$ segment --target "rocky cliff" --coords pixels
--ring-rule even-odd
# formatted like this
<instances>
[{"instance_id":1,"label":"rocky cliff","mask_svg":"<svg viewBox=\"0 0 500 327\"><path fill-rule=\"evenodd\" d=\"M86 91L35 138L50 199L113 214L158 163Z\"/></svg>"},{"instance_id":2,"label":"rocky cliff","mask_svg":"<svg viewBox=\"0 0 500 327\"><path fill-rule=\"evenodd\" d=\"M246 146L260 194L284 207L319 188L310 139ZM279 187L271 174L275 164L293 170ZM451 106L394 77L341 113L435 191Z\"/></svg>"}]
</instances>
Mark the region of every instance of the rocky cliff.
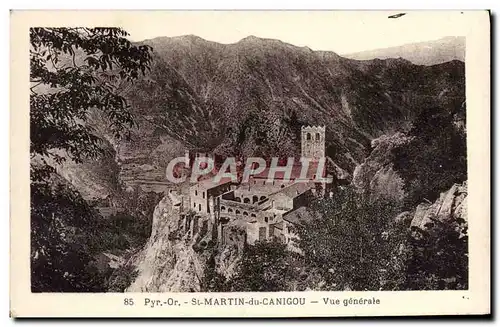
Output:
<instances>
[{"instance_id":1,"label":"rocky cliff","mask_svg":"<svg viewBox=\"0 0 500 327\"><path fill-rule=\"evenodd\" d=\"M180 240L176 240L169 236L174 234L181 222L181 216L173 209L172 202L168 197L164 197L156 207L153 216L152 233L144 249L138 256L133 259L132 265L137 265L137 269L139 273L138 277L128 289L128 291L135 292L156 292L179 291L198 291L203 274L203 266L192 247L192 241L190 242L184 234Z\"/></svg>"},{"instance_id":2,"label":"rocky cliff","mask_svg":"<svg viewBox=\"0 0 500 327\"><path fill-rule=\"evenodd\" d=\"M233 44L221 44L207 41L195 36L184 36L171 38L163 37L141 42L153 46L154 58L150 73L142 80L124 90L130 99L131 107L139 127L132 132L131 139L120 144L126 149L137 149L128 153L130 161L152 164L150 153L160 154L161 138L169 138L169 143L177 142L176 148L194 148L224 156L232 155L255 156L288 156L300 153L300 126L305 125L326 125L326 152L337 165L350 173L369 153L370 141L385 134L389 135L409 124L422 107L433 105L451 110L464 101L464 63L459 61L430 66L419 66L402 59L358 61L344 58L332 52L316 51L275 40L249 37Z\"/></svg>"},{"instance_id":3,"label":"rocky cliff","mask_svg":"<svg viewBox=\"0 0 500 327\"><path fill-rule=\"evenodd\" d=\"M202 283L209 259L213 256L215 260L215 267L217 272L226 277L230 277L234 272L241 256L245 242L244 231L237 224L228 226L228 230L225 234L226 240L224 246L218 246L216 239L211 239L215 228L211 225L206 229L194 233L185 229L187 216L181 215L177 210L173 208L171 199L166 195L155 209L153 216L152 235L142 251L128 262L128 265L137 267L138 276L126 291L133 292L198 292L202 290Z\"/></svg>"},{"instance_id":4,"label":"rocky cliff","mask_svg":"<svg viewBox=\"0 0 500 327\"><path fill-rule=\"evenodd\" d=\"M398 133L388 136L384 135L371 141L372 150L370 154L360 165L356 167L353 173L353 178L352 182L355 187L362 191L370 194L372 198L381 198L399 201L403 199L404 195L403 187L404 182L393 168L393 158L392 149L405 143L410 139L402 133Z\"/></svg>"},{"instance_id":5,"label":"rocky cliff","mask_svg":"<svg viewBox=\"0 0 500 327\"><path fill-rule=\"evenodd\" d=\"M361 61L344 58L332 52L318 51L285 43L277 40L248 37L234 44L219 44L191 35L171 38L162 37L140 42L153 47L154 55L151 71L134 85L124 84L121 90L128 100L137 126L131 132L129 138L118 141L108 134L108 125L105 118L94 113L90 120L92 127L101 138L105 140L110 153L103 162L91 162L85 165L74 165L61 172L87 197L105 197L131 185L147 185L148 190L162 191L166 165L173 158L183 154L186 148L204 152L211 152L222 157L232 155L255 156L288 156L300 153L300 128L304 125L326 125L326 153L332 160L332 165L350 180L353 170L371 153L370 142L384 135L391 135L410 124L423 107L440 106L446 111L456 111L465 101L464 63L458 60L430 66L415 65L404 59L367 60ZM377 168L379 185L372 188L384 188L386 178L393 179L393 173L387 165Z\"/></svg>"},{"instance_id":6,"label":"rocky cliff","mask_svg":"<svg viewBox=\"0 0 500 327\"><path fill-rule=\"evenodd\" d=\"M430 229L438 222L448 224L455 222L467 222L467 180L461 184L455 184L448 190L441 193L439 198L433 203L423 203L417 206L411 222L411 227L416 227L422 230L426 230Z\"/></svg>"},{"instance_id":7,"label":"rocky cliff","mask_svg":"<svg viewBox=\"0 0 500 327\"><path fill-rule=\"evenodd\" d=\"M97 116L93 124L109 143L110 153L105 162L66 167L64 175L84 194L115 195L136 185L158 186L160 192L164 192L164 169L169 160L184 153L184 149L211 152L222 157L233 155L254 156L288 156L300 153L300 128L304 125L326 125L326 151L339 179L353 180L354 185L379 197L403 198L402 182L391 166L391 149L405 141L405 135L396 132L410 125L422 108L433 105L451 111L464 101L464 63L457 61L431 66L419 66L402 59L359 61L347 59L330 52L314 51L273 40L250 37L229 45L218 44L193 36L173 38L160 38L144 41L154 48L154 62L147 76L134 85L128 85L122 90L129 100L137 126L131 133L130 138L115 142L106 137L105 122ZM216 271L226 277L231 277L237 267L244 244L244 234L237 224L229 226L225 246L218 246L212 237L213 225L203 233L191 234L183 228L186 218L173 208L171 199L166 195L154 210L151 236L142 251L129 260L127 265L137 267L138 275L127 291L165 292L170 291L200 291L207 263L214 258Z\"/></svg>"}]
</instances>

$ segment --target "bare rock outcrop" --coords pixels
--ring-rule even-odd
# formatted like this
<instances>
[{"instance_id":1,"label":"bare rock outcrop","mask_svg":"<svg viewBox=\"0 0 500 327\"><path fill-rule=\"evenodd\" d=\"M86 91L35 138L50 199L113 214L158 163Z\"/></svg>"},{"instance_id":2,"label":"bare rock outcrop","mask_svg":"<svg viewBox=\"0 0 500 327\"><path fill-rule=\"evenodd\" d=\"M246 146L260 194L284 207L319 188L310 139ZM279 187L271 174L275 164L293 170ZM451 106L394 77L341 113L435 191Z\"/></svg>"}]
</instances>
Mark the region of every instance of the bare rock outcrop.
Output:
<instances>
[{"instance_id":1,"label":"bare rock outcrop","mask_svg":"<svg viewBox=\"0 0 500 327\"><path fill-rule=\"evenodd\" d=\"M369 193L376 198L385 198L395 200L401 200L404 196L403 187L404 183L400 176L394 171L392 161L392 149L408 142L409 138L402 133L398 133L388 136L384 135L372 141L371 146L373 150L363 163L354 169L352 184L359 189Z\"/></svg>"},{"instance_id":2,"label":"bare rock outcrop","mask_svg":"<svg viewBox=\"0 0 500 327\"><path fill-rule=\"evenodd\" d=\"M231 224L231 223L227 226L228 230L228 235L225 245L218 252L215 257L216 267L217 272L227 278L231 278L235 274L240 262L241 256L243 252L245 243L245 237L246 233L245 229L237 224Z\"/></svg>"},{"instance_id":3,"label":"bare rock outcrop","mask_svg":"<svg viewBox=\"0 0 500 327\"><path fill-rule=\"evenodd\" d=\"M448 223L460 220L467 222L467 180L461 184L454 184L448 191L441 193L439 198L433 203L423 203L417 206L415 213L411 222L411 226L416 227L422 230L426 230L435 224L436 220L443 223Z\"/></svg>"},{"instance_id":4,"label":"bare rock outcrop","mask_svg":"<svg viewBox=\"0 0 500 327\"><path fill-rule=\"evenodd\" d=\"M244 242L244 236L239 228L229 231L227 237L229 241L223 246L217 247L216 242L211 239L214 226L208 226L206 230L201 229L193 234L184 228L186 216L179 213L178 209L174 208L172 200L169 196L165 196L160 202L155 209L153 217L152 233L142 252L132 259L129 264L135 266L138 272L138 276L128 288L127 292L202 292L202 283L209 258L216 252L216 265L222 275L229 277L237 266L243 250Z\"/></svg>"},{"instance_id":5,"label":"bare rock outcrop","mask_svg":"<svg viewBox=\"0 0 500 327\"><path fill-rule=\"evenodd\" d=\"M137 265L138 277L127 290L131 292L155 292L166 291L164 285L189 286L196 287L196 285L189 285L195 282L191 279L183 281L178 279L174 282L171 278L174 267L176 267L177 256L184 252L181 246L174 247L173 243L168 236L175 228L180 218L179 214L175 212L168 197L164 197L155 209L153 216L152 233L144 249L134 261L133 264ZM188 268L185 263L182 268ZM175 291L175 288L170 291ZM178 264L177 269L180 268Z\"/></svg>"}]
</instances>

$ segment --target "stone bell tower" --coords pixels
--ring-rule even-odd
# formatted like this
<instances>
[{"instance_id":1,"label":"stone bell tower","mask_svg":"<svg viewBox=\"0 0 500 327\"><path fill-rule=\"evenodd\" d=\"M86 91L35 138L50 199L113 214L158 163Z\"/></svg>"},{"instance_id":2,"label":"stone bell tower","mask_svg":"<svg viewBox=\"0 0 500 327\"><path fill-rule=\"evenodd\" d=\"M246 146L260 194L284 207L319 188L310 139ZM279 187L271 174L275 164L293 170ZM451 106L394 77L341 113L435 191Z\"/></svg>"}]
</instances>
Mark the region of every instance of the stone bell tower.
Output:
<instances>
[{"instance_id":1,"label":"stone bell tower","mask_svg":"<svg viewBox=\"0 0 500 327\"><path fill-rule=\"evenodd\" d=\"M325 134L326 126L301 126L301 156L303 157L310 158L316 160L325 157Z\"/></svg>"}]
</instances>

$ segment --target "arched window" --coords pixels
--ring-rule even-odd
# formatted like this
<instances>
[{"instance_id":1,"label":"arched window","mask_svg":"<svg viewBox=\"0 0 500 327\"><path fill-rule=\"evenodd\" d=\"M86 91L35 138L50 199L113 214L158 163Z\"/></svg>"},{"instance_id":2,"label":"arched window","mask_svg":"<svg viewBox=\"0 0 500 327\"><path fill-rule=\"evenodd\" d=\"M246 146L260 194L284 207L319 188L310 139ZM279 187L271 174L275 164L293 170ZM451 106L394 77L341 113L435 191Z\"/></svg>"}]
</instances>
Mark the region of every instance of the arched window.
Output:
<instances>
[{"instance_id":1,"label":"arched window","mask_svg":"<svg viewBox=\"0 0 500 327\"><path fill-rule=\"evenodd\" d=\"M315 135L316 141L318 141L320 140L320 133L316 133L316 137Z\"/></svg>"},{"instance_id":2,"label":"arched window","mask_svg":"<svg viewBox=\"0 0 500 327\"><path fill-rule=\"evenodd\" d=\"M236 197L235 200L235 201L240 202L241 202L241 198L240 197Z\"/></svg>"},{"instance_id":3,"label":"arched window","mask_svg":"<svg viewBox=\"0 0 500 327\"><path fill-rule=\"evenodd\" d=\"M244 203L250 203L250 199L248 198L244 198Z\"/></svg>"},{"instance_id":4,"label":"arched window","mask_svg":"<svg viewBox=\"0 0 500 327\"><path fill-rule=\"evenodd\" d=\"M197 190L195 190L195 196L199 195L198 194Z\"/></svg>"},{"instance_id":5,"label":"arched window","mask_svg":"<svg viewBox=\"0 0 500 327\"><path fill-rule=\"evenodd\" d=\"M284 188L285 186L283 183L280 187L280 188Z\"/></svg>"},{"instance_id":6,"label":"arched window","mask_svg":"<svg viewBox=\"0 0 500 327\"><path fill-rule=\"evenodd\" d=\"M245 210L243 213L244 216L248 216L248 214Z\"/></svg>"},{"instance_id":7,"label":"arched window","mask_svg":"<svg viewBox=\"0 0 500 327\"><path fill-rule=\"evenodd\" d=\"M259 200L258 196L253 196L252 200L253 198L253 202L251 203L255 203L258 202L258 198Z\"/></svg>"},{"instance_id":8,"label":"arched window","mask_svg":"<svg viewBox=\"0 0 500 327\"><path fill-rule=\"evenodd\" d=\"M311 134L308 132L306 135L306 140L311 140Z\"/></svg>"},{"instance_id":9,"label":"arched window","mask_svg":"<svg viewBox=\"0 0 500 327\"><path fill-rule=\"evenodd\" d=\"M205 192L202 192L202 196L204 200L205 197Z\"/></svg>"},{"instance_id":10,"label":"arched window","mask_svg":"<svg viewBox=\"0 0 500 327\"><path fill-rule=\"evenodd\" d=\"M236 214L240 214L241 213L240 210L236 210Z\"/></svg>"},{"instance_id":11,"label":"arched window","mask_svg":"<svg viewBox=\"0 0 500 327\"><path fill-rule=\"evenodd\" d=\"M225 211L226 210L225 206L221 206L221 211Z\"/></svg>"},{"instance_id":12,"label":"arched window","mask_svg":"<svg viewBox=\"0 0 500 327\"><path fill-rule=\"evenodd\" d=\"M268 217L265 217L265 221L267 224L268 220Z\"/></svg>"},{"instance_id":13,"label":"arched window","mask_svg":"<svg viewBox=\"0 0 500 327\"><path fill-rule=\"evenodd\" d=\"M232 207L231 209L230 207L228 210L229 213L232 213L233 211Z\"/></svg>"},{"instance_id":14,"label":"arched window","mask_svg":"<svg viewBox=\"0 0 500 327\"><path fill-rule=\"evenodd\" d=\"M201 211L201 204L198 204L198 211Z\"/></svg>"},{"instance_id":15,"label":"arched window","mask_svg":"<svg viewBox=\"0 0 500 327\"><path fill-rule=\"evenodd\" d=\"M252 217L256 217L256 215L252 213L251 216Z\"/></svg>"},{"instance_id":16,"label":"arched window","mask_svg":"<svg viewBox=\"0 0 500 327\"><path fill-rule=\"evenodd\" d=\"M193 203L193 207L196 208L196 203Z\"/></svg>"},{"instance_id":17,"label":"arched window","mask_svg":"<svg viewBox=\"0 0 500 327\"><path fill-rule=\"evenodd\" d=\"M261 196L260 199L261 202L263 200L267 198L265 196Z\"/></svg>"}]
</instances>

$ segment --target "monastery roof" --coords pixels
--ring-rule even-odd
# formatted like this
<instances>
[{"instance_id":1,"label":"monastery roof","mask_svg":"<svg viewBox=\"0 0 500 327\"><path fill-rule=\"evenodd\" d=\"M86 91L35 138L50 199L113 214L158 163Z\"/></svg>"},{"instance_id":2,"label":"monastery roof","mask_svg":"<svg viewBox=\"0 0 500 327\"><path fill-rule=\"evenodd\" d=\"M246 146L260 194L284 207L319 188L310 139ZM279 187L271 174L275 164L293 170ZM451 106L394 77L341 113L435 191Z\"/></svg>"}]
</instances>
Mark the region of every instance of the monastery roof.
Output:
<instances>
[{"instance_id":1,"label":"monastery roof","mask_svg":"<svg viewBox=\"0 0 500 327\"><path fill-rule=\"evenodd\" d=\"M307 168L307 172L305 178L309 180L314 179L317 174L318 166L319 163L311 161ZM292 166L290 177L290 179L298 179L301 177L302 169L303 168L302 163L298 162ZM270 170L267 166L262 172L258 174L252 175L253 178L260 179L268 179ZM274 175L274 179L282 180L285 179L285 171L276 171ZM326 177L326 161L323 167L323 171L321 177Z\"/></svg>"},{"instance_id":2,"label":"monastery roof","mask_svg":"<svg viewBox=\"0 0 500 327\"><path fill-rule=\"evenodd\" d=\"M274 226L273 224L274 228L281 230L283 230L283 221L279 221L281 222L275 223Z\"/></svg>"},{"instance_id":3,"label":"monastery roof","mask_svg":"<svg viewBox=\"0 0 500 327\"><path fill-rule=\"evenodd\" d=\"M271 195L283 194L291 198L293 198L299 195L304 193L314 187L314 184L311 182L296 182L292 184L281 189L273 194Z\"/></svg>"},{"instance_id":4,"label":"monastery roof","mask_svg":"<svg viewBox=\"0 0 500 327\"><path fill-rule=\"evenodd\" d=\"M264 211L268 213L284 214L289 210L286 210L275 208L270 207L270 208L265 209Z\"/></svg>"},{"instance_id":5,"label":"monastery roof","mask_svg":"<svg viewBox=\"0 0 500 327\"><path fill-rule=\"evenodd\" d=\"M215 180L215 176L206 176L205 178L198 180L198 182L194 185L192 186L198 186L199 188L206 189L206 190L210 189L223 185L233 182L232 178L230 177L225 177L216 182Z\"/></svg>"},{"instance_id":6,"label":"monastery roof","mask_svg":"<svg viewBox=\"0 0 500 327\"><path fill-rule=\"evenodd\" d=\"M301 207L297 209L289 212L283 215L283 219L291 223L296 225L306 221L310 221L310 220L314 219L314 214L305 207Z\"/></svg>"}]
</instances>

